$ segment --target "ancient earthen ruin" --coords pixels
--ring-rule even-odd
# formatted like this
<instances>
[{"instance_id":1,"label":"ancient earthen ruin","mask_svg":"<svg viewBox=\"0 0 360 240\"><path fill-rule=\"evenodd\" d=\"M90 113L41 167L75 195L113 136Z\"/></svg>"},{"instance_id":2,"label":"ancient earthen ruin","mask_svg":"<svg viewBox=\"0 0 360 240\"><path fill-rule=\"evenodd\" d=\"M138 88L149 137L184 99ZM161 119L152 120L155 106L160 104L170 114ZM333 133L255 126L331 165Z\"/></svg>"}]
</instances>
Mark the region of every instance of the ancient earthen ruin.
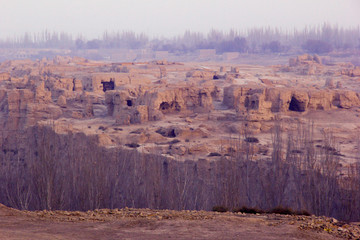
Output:
<instances>
[{"instance_id":1,"label":"ancient earthen ruin","mask_svg":"<svg viewBox=\"0 0 360 240\"><path fill-rule=\"evenodd\" d=\"M305 209L319 215L325 214L343 219L358 219L357 211L348 215L348 210L354 208L343 195L356 200L358 195L355 171L359 153L360 108L358 68L345 62L327 64L323 58L314 54L291 57L287 64L266 66L214 62L188 63L161 61L116 63L93 61L76 57L57 57L53 59L4 61L0 65L0 122L2 129L0 141L2 162L1 174L19 188L26 189L32 194L32 198L17 193L18 189L2 185L3 201L23 209L55 209L84 210L105 207L123 207L128 206L173 209L202 209L211 210L213 206L224 205L233 208L245 205L267 209L282 205L299 210ZM332 197L338 208L328 201L319 207L318 197ZM5 197L10 193L17 195L16 201ZM322 182L320 187L314 186L313 181ZM316 192L313 198L308 197L309 192ZM64 176L71 180L63 181Z\"/></svg>"},{"instance_id":2,"label":"ancient earthen ruin","mask_svg":"<svg viewBox=\"0 0 360 240\"><path fill-rule=\"evenodd\" d=\"M317 125L317 133L322 131L328 127L316 121L317 116L334 115L333 119L344 111L348 114L352 113L353 125L352 129L342 129L341 120L336 126L342 130L340 136L348 131L350 135L359 127L356 119L360 106L358 82L358 69L348 64L324 65L318 55L303 55L289 59L289 64L263 67L244 65L233 66L210 63L205 66L198 64L186 64L161 61L142 63L115 63L95 62L80 58L60 57L35 61L26 60L6 61L0 64L0 81L1 123L4 129L15 131L39 124L47 124L51 120L53 128L60 132L79 131L89 135L99 136L99 144L109 147L114 146L127 146L136 143L140 152L154 153L183 160L205 158L211 153L218 152L212 159L228 155L235 149L230 147L233 135L250 134L259 139L258 150L271 149L268 139L276 118L287 122L287 116L292 116L292 121L283 125L284 129L290 129L291 124L308 119L314 120ZM353 145L342 148L348 152L344 155L351 157Z\"/></svg>"}]
</instances>

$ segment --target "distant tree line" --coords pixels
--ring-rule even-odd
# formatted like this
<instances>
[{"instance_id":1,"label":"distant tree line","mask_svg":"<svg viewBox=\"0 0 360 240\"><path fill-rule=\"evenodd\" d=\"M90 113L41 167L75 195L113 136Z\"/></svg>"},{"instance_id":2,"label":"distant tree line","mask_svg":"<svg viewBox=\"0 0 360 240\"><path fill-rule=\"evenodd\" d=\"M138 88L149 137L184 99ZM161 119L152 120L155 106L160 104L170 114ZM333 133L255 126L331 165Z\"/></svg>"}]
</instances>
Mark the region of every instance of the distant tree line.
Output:
<instances>
[{"instance_id":1,"label":"distant tree line","mask_svg":"<svg viewBox=\"0 0 360 240\"><path fill-rule=\"evenodd\" d=\"M45 31L38 33L24 33L22 36L0 40L0 48L47 48L70 49L134 49L149 48L155 50L161 50L179 54L184 53L192 52L198 49L216 49L217 53L229 52L270 53L285 53L292 49L299 49L311 53L325 53L335 50L360 49L360 27L354 27L344 28L327 24L319 26L306 27L301 30L296 29L290 30L284 30L269 27L265 28L253 28L239 31L231 30L227 32L215 30L211 30L208 34L204 34L196 32L187 31L182 35L170 38L150 38L144 34L137 34L131 31L119 32L104 32L101 38L87 39L82 36L75 37L70 34L62 32L60 33Z\"/></svg>"}]
</instances>

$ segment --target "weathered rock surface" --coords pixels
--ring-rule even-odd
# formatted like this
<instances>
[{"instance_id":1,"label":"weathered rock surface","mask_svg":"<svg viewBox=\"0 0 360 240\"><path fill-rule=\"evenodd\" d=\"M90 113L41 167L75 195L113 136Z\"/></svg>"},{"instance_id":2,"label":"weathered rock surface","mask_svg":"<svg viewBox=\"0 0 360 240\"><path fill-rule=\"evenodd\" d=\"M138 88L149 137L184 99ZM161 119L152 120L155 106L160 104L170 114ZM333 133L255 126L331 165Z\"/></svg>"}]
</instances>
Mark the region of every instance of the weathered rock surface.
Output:
<instances>
[{"instance_id":1,"label":"weathered rock surface","mask_svg":"<svg viewBox=\"0 0 360 240\"><path fill-rule=\"evenodd\" d=\"M130 123L142 123L148 121L154 121L162 119L164 114L177 113L183 112L189 110L196 112L199 111L203 112L206 111L210 112L213 108L213 100L212 95L214 95L214 88L201 88L179 86L179 88L174 88L166 89L161 87L153 89L142 89L142 88L112 91L106 92L106 102L108 109L108 115L118 118L129 118L124 115L130 116ZM123 119L118 122L123 122ZM125 120L126 123L129 122Z\"/></svg>"},{"instance_id":2,"label":"weathered rock surface","mask_svg":"<svg viewBox=\"0 0 360 240\"><path fill-rule=\"evenodd\" d=\"M312 56L308 54L303 54L305 55L298 56L295 58L290 58L289 61L289 66L290 68L286 70L288 71L292 71L302 75L313 75L321 73L323 68L321 58L317 55Z\"/></svg>"},{"instance_id":3,"label":"weathered rock surface","mask_svg":"<svg viewBox=\"0 0 360 240\"><path fill-rule=\"evenodd\" d=\"M255 89L233 85L224 89L224 93L223 104L231 108L235 108L238 112L252 110L256 110L259 112L282 112L293 111L300 112L304 112L308 110L329 110L335 108L348 108L356 106L360 106L359 94L353 91L337 90L304 90L269 88L259 88Z\"/></svg>"},{"instance_id":4,"label":"weathered rock surface","mask_svg":"<svg viewBox=\"0 0 360 240\"><path fill-rule=\"evenodd\" d=\"M1 113L2 116L0 120L2 125L4 129L15 130L24 129L25 127L34 125L38 121L44 119L55 119L59 117L62 113L61 108L51 103L50 92L44 90L42 83L36 88L35 93L28 89L20 89L4 90L0 90L0 105L2 110Z\"/></svg>"},{"instance_id":5,"label":"weathered rock surface","mask_svg":"<svg viewBox=\"0 0 360 240\"><path fill-rule=\"evenodd\" d=\"M205 79L213 79L215 73L211 71L194 70L191 71L186 73L186 77Z\"/></svg>"},{"instance_id":6,"label":"weathered rock surface","mask_svg":"<svg viewBox=\"0 0 360 240\"><path fill-rule=\"evenodd\" d=\"M341 70L341 74L344 75L346 75L352 77L359 77L360 75L360 67L353 67L355 68L345 69Z\"/></svg>"}]
</instances>

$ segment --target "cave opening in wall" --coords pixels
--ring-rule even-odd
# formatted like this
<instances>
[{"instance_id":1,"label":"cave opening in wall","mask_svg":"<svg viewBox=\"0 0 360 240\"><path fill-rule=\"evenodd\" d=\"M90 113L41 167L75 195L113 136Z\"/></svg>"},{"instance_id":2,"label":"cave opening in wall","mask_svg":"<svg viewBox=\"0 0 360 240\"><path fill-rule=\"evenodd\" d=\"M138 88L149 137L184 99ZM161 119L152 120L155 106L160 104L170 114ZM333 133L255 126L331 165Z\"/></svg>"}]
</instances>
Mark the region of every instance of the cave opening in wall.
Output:
<instances>
[{"instance_id":1,"label":"cave opening in wall","mask_svg":"<svg viewBox=\"0 0 360 240\"><path fill-rule=\"evenodd\" d=\"M293 96L291 99L289 106L289 109L290 111L303 112L305 111L305 103L299 101Z\"/></svg>"},{"instance_id":2,"label":"cave opening in wall","mask_svg":"<svg viewBox=\"0 0 360 240\"><path fill-rule=\"evenodd\" d=\"M171 129L168 133L168 137L171 138L175 138L177 136L175 130L176 129Z\"/></svg>"},{"instance_id":3,"label":"cave opening in wall","mask_svg":"<svg viewBox=\"0 0 360 240\"><path fill-rule=\"evenodd\" d=\"M168 112L171 106L170 105L168 102L162 102L159 107L159 111L160 109L163 113Z\"/></svg>"},{"instance_id":4,"label":"cave opening in wall","mask_svg":"<svg viewBox=\"0 0 360 240\"><path fill-rule=\"evenodd\" d=\"M115 84L113 79L110 79L110 81L101 81L101 83L103 86L103 91L105 92L109 90L114 90L115 88Z\"/></svg>"}]
</instances>

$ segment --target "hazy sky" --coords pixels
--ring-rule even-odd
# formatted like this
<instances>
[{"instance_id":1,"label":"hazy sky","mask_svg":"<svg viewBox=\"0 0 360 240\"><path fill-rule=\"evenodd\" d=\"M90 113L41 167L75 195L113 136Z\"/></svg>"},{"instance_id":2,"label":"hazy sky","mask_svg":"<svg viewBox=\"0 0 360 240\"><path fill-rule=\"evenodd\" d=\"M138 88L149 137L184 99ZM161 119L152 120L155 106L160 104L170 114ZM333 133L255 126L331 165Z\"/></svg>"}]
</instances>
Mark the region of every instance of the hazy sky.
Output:
<instances>
[{"instance_id":1,"label":"hazy sky","mask_svg":"<svg viewBox=\"0 0 360 240\"><path fill-rule=\"evenodd\" d=\"M87 37L92 38L100 36L106 29L110 32L115 31L131 30L138 33L143 32L152 36L173 36L177 34L182 34L185 30L207 32L213 28L226 31L230 29L242 29L257 26L271 26L285 28L297 27L301 28L307 25L318 25L325 22L346 27L360 25L360 0L251 0L247 1L237 0L0 0L0 39L28 32L40 32L46 29L53 31L65 31L76 35L80 33Z\"/></svg>"}]
</instances>

